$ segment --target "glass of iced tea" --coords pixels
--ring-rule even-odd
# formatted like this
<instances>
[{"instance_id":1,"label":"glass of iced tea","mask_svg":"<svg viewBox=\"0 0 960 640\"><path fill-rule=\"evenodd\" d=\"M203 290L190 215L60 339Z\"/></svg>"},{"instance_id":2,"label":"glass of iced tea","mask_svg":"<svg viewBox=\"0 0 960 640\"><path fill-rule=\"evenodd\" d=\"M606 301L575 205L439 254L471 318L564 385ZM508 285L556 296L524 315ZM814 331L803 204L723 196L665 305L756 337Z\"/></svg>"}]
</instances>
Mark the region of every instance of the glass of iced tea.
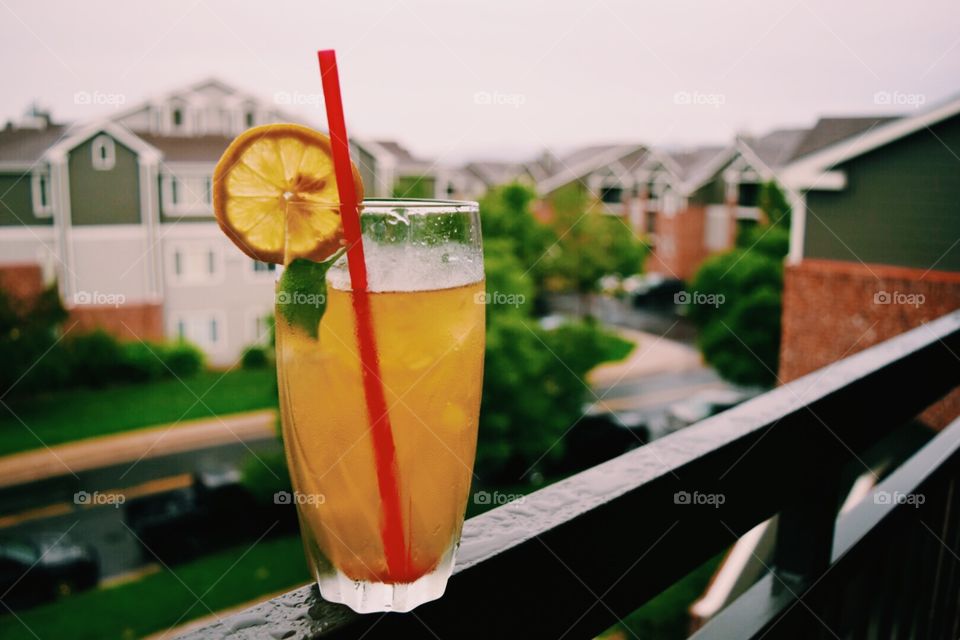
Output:
<instances>
[{"instance_id":1,"label":"glass of iced tea","mask_svg":"<svg viewBox=\"0 0 960 640\"><path fill-rule=\"evenodd\" d=\"M325 600L344 603L359 612L406 611L442 595L453 566L472 478L482 385L485 323L483 262L478 206L473 202L393 199L363 201L360 217L368 283L366 293L352 290L346 255L324 264L290 256L278 282L276 313L277 360L284 442L308 562ZM319 202L288 203L288 220L319 219L310 209L326 206ZM374 362L361 356L363 323L370 323L375 344ZM383 402L371 404L370 396L379 387ZM302 215L291 215L289 207L303 207Z\"/></svg>"}]
</instances>

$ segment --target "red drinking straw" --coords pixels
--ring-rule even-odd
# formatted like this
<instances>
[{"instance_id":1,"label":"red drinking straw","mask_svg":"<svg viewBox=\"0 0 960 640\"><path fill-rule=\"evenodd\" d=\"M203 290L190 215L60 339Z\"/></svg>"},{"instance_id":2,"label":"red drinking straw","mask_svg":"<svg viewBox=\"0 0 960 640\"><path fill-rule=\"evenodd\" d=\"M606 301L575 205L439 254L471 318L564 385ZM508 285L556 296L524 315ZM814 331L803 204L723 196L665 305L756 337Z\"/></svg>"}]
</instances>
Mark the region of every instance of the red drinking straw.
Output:
<instances>
[{"instance_id":1,"label":"red drinking straw","mask_svg":"<svg viewBox=\"0 0 960 640\"><path fill-rule=\"evenodd\" d=\"M395 446L381 377L380 366L371 313L358 203L355 189L336 61L335 50L320 50L318 54L340 204L341 217L347 245L347 258L352 290L353 307L356 319L357 335L366 403L372 436L378 485L382 506L381 537L390 578L396 581L406 581L409 564L404 540L402 515L398 483Z\"/></svg>"}]
</instances>

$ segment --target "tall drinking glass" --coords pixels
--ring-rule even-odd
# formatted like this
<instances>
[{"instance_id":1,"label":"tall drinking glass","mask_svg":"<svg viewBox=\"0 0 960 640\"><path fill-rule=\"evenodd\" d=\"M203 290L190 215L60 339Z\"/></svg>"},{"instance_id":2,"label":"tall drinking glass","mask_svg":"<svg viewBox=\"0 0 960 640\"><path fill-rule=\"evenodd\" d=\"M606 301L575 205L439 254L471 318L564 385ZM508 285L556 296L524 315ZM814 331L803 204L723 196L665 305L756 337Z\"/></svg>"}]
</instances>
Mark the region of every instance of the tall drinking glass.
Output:
<instances>
[{"instance_id":1,"label":"tall drinking glass","mask_svg":"<svg viewBox=\"0 0 960 640\"><path fill-rule=\"evenodd\" d=\"M277 286L276 339L283 434L308 564L326 600L346 604L357 612L406 611L441 596L453 567L472 477L482 385L485 318L483 302L484 277L478 206L472 202L417 200L365 200L360 215L369 293L352 292L346 257L339 257L325 274L312 263L290 256ZM374 332L377 367L365 366L360 350L363 316L367 312ZM386 412L372 416L368 394L373 383L381 388ZM309 220L311 209L324 205L300 203L290 220Z\"/></svg>"}]
</instances>

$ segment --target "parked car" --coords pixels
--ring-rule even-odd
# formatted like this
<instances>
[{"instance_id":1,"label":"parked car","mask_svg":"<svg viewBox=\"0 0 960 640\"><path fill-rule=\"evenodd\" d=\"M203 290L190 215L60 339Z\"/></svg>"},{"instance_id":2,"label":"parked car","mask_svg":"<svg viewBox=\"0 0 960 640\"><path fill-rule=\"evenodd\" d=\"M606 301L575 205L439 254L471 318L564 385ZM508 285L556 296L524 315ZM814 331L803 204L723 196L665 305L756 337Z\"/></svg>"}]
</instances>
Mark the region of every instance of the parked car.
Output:
<instances>
[{"instance_id":1,"label":"parked car","mask_svg":"<svg viewBox=\"0 0 960 640\"><path fill-rule=\"evenodd\" d=\"M672 405L666 411L666 427L668 431L675 431L727 410L757 395L760 391L751 389L708 389L694 394L685 400Z\"/></svg>"},{"instance_id":2,"label":"parked car","mask_svg":"<svg viewBox=\"0 0 960 640\"><path fill-rule=\"evenodd\" d=\"M235 468L198 471L190 487L148 496L129 501L125 506L125 520L144 548L145 557L159 559L168 564L186 561L212 550L223 548L247 539L257 527L256 511L253 498L241 482L241 474Z\"/></svg>"},{"instance_id":3,"label":"parked car","mask_svg":"<svg viewBox=\"0 0 960 640\"><path fill-rule=\"evenodd\" d=\"M0 594L4 594L3 601L12 608L24 608L55 599L59 596L96 587L100 578L100 562L97 553L91 546L77 543L68 536L54 532L43 532L24 537L0 539Z\"/></svg>"}]
</instances>

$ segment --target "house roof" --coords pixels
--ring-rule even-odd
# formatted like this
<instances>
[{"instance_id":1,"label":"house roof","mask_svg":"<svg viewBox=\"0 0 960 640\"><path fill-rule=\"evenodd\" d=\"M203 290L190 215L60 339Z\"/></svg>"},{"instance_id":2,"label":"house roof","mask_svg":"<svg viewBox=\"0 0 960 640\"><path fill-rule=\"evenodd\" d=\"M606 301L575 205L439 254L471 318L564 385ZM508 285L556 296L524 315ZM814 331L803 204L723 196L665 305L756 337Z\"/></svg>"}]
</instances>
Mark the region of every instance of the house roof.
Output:
<instances>
[{"instance_id":1,"label":"house roof","mask_svg":"<svg viewBox=\"0 0 960 640\"><path fill-rule=\"evenodd\" d=\"M0 131L0 163L29 166L39 161L45 152L65 135L69 127L64 124L50 124L42 128L21 128L9 125Z\"/></svg>"},{"instance_id":2,"label":"house roof","mask_svg":"<svg viewBox=\"0 0 960 640\"><path fill-rule=\"evenodd\" d=\"M636 154L648 152L645 146L638 144L608 144L604 145L594 145L580 148L556 161L555 165L556 171L538 182L538 190L544 194L549 193L565 185L580 179L589 174L607 165L620 161L633 162L637 160Z\"/></svg>"},{"instance_id":3,"label":"house roof","mask_svg":"<svg viewBox=\"0 0 960 640\"><path fill-rule=\"evenodd\" d=\"M787 168L784 176L786 184L793 188L812 188L829 189L842 188L846 180L841 172L833 171L834 167L851 159L918 132L960 114L960 95L909 117L885 118L873 125L863 128L858 135L835 141L816 150L798 156Z\"/></svg>"},{"instance_id":4,"label":"house roof","mask_svg":"<svg viewBox=\"0 0 960 640\"><path fill-rule=\"evenodd\" d=\"M856 135L863 134L881 125L898 119L900 116L862 116L858 117L826 117L820 118L814 127L810 129L797 145L790 159L793 160L815 152Z\"/></svg>"},{"instance_id":5,"label":"house roof","mask_svg":"<svg viewBox=\"0 0 960 640\"><path fill-rule=\"evenodd\" d=\"M423 162L423 160L415 157L408 149L396 141L390 140L375 140L374 142L384 150L391 154L398 163L403 163L407 162L414 163Z\"/></svg>"},{"instance_id":6,"label":"house roof","mask_svg":"<svg viewBox=\"0 0 960 640\"><path fill-rule=\"evenodd\" d=\"M688 180L691 176L695 175L699 172L709 163L725 151L725 147L717 146L705 146L682 150L667 151L664 153L673 163L679 174L678 177L683 180Z\"/></svg>"},{"instance_id":7,"label":"house roof","mask_svg":"<svg viewBox=\"0 0 960 640\"><path fill-rule=\"evenodd\" d=\"M473 175L489 187L508 183L516 179L525 172L525 168L522 164L506 162L486 161L475 161L465 165L464 170Z\"/></svg>"},{"instance_id":8,"label":"house roof","mask_svg":"<svg viewBox=\"0 0 960 640\"><path fill-rule=\"evenodd\" d=\"M232 140L230 136L208 135L192 137L186 136L166 136L142 133L138 136L159 150L163 155L164 162L217 162Z\"/></svg>"},{"instance_id":9,"label":"house roof","mask_svg":"<svg viewBox=\"0 0 960 640\"><path fill-rule=\"evenodd\" d=\"M801 142L806 139L812 130L803 128L776 129L762 136L747 138L745 140L763 162L771 167L779 167L784 165L794 157Z\"/></svg>"}]
</instances>

